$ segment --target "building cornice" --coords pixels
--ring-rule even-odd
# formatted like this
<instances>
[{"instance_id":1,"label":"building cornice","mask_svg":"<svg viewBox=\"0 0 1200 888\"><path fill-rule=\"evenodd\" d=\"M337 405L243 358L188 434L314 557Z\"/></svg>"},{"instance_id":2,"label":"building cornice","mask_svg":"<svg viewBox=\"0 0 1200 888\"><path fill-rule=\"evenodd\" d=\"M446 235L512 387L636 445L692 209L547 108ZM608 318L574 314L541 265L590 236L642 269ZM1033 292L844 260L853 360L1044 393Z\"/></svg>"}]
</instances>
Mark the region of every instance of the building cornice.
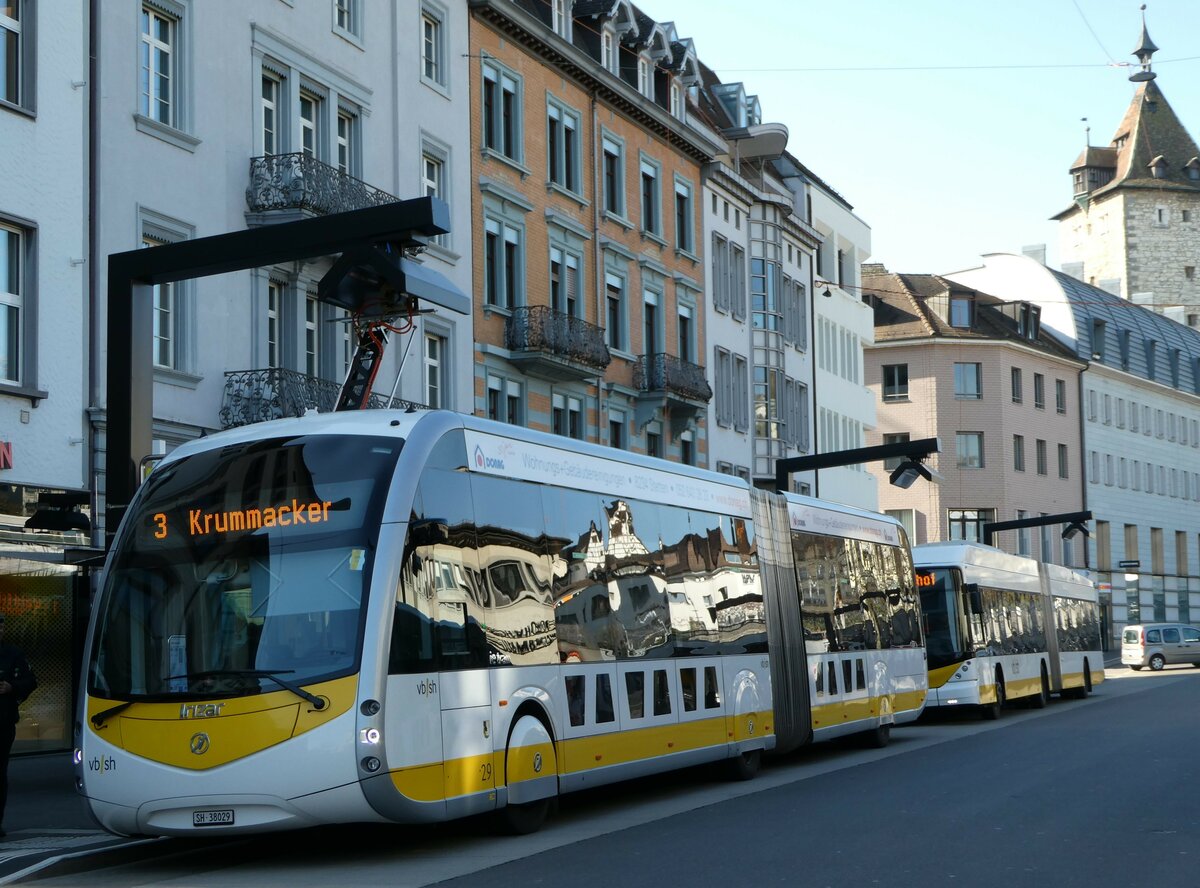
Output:
<instances>
[{"instance_id":1,"label":"building cornice","mask_svg":"<svg viewBox=\"0 0 1200 888\"><path fill-rule=\"evenodd\" d=\"M538 57L550 67L574 80L585 89L596 94L597 98L626 115L673 147L700 163L710 161L722 148L674 117L638 92L634 88L602 68L599 62L555 34L541 22L510 0L468 0L468 7L475 16Z\"/></svg>"},{"instance_id":2,"label":"building cornice","mask_svg":"<svg viewBox=\"0 0 1200 888\"><path fill-rule=\"evenodd\" d=\"M1001 347L1041 358L1047 361L1070 367L1082 373L1089 368L1089 364L1081 359L1053 354L1011 339L962 338L938 336L921 336L895 339L877 340L872 345L864 346L864 350L906 347L926 347L951 346L955 348L968 347Z\"/></svg>"}]
</instances>

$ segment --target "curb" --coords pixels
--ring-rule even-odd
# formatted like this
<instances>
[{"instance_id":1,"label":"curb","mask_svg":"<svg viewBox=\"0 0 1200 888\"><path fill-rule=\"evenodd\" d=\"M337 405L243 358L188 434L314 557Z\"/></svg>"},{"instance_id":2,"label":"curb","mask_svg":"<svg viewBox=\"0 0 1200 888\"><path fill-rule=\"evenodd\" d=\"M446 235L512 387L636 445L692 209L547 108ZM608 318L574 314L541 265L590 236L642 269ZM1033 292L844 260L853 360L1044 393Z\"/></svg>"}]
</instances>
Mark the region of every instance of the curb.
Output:
<instances>
[{"instance_id":1,"label":"curb","mask_svg":"<svg viewBox=\"0 0 1200 888\"><path fill-rule=\"evenodd\" d=\"M169 840L161 838L122 839L113 836L110 844L62 853L46 852L45 856L13 872L0 876L0 885L7 885L87 871L169 854L177 850ZM152 849L147 846L159 844L159 849Z\"/></svg>"}]
</instances>

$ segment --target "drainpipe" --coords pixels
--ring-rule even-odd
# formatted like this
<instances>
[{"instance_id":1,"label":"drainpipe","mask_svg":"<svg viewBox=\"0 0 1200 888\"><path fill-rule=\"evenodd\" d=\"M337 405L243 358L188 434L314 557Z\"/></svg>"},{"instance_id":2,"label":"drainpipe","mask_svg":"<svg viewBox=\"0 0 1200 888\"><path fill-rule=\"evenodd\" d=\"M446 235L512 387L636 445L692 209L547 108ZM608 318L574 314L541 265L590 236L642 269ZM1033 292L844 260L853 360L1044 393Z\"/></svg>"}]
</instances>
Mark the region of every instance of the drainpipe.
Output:
<instances>
[{"instance_id":1,"label":"drainpipe","mask_svg":"<svg viewBox=\"0 0 1200 888\"><path fill-rule=\"evenodd\" d=\"M602 154L602 138L599 127L596 89L594 85L590 92L590 103L593 150L592 233L594 274L596 286L597 329L603 329L606 288L603 264L603 252L599 242L600 206L603 195L601 191L602 183L601 166L603 161ZM601 444L601 433L603 429L603 393L604 373L596 376L596 442Z\"/></svg>"},{"instance_id":2,"label":"drainpipe","mask_svg":"<svg viewBox=\"0 0 1200 888\"><path fill-rule=\"evenodd\" d=\"M812 430L812 454L819 453L819 441L818 437L819 427L819 410L817 398L817 376L818 370L816 356L818 339L817 332L817 320L815 308L815 268L814 257L810 256L809 281L810 313L811 319L809 331L811 345L810 350L812 393L813 410L811 414ZM813 472L813 498L819 498L819 469ZM808 221L811 227L811 217Z\"/></svg>"},{"instance_id":3,"label":"drainpipe","mask_svg":"<svg viewBox=\"0 0 1200 888\"><path fill-rule=\"evenodd\" d=\"M100 45L98 0L88 0L88 44L87 127L88 137L87 160L87 267L85 277L87 289L87 350L88 398L89 408L87 412L88 439L85 468L88 483L91 488L90 504L93 518L92 545L103 545L103 536L96 527L101 512L95 475L96 453L99 446L99 436L92 419L100 405L97 355L101 332L97 324L97 295L99 291L99 268L96 219L99 207L97 191L98 167L99 119L98 58Z\"/></svg>"}]
</instances>

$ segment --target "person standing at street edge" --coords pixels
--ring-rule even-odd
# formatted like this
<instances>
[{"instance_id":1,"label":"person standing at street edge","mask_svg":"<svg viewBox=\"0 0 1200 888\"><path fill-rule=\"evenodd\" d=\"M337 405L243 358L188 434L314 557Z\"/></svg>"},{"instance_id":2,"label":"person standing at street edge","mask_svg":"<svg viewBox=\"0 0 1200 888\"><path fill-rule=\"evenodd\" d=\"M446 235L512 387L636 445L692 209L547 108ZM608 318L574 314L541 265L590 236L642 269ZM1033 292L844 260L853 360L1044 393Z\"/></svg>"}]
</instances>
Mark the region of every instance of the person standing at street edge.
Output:
<instances>
[{"instance_id":1,"label":"person standing at street edge","mask_svg":"<svg viewBox=\"0 0 1200 888\"><path fill-rule=\"evenodd\" d=\"M19 704L25 700L36 687L36 679L22 652L14 646L4 643L4 627L5 615L0 612L0 838L6 834L2 826L8 791L8 764L19 716Z\"/></svg>"}]
</instances>

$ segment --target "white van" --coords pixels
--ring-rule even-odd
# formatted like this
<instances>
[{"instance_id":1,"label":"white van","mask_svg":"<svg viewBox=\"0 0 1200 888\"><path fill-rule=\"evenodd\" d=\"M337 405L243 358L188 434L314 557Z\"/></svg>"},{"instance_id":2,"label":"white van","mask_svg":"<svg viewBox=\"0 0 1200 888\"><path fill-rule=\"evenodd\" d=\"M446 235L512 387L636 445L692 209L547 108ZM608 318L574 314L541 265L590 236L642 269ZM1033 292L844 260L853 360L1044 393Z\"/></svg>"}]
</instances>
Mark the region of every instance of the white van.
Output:
<instances>
[{"instance_id":1,"label":"white van","mask_svg":"<svg viewBox=\"0 0 1200 888\"><path fill-rule=\"evenodd\" d=\"M1189 625L1176 623L1153 623L1127 625L1122 634L1121 662L1134 670L1139 670L1146 666L1155 671L1159 671L1169 664L1190 664L1200 668L1200 629Z\"/></svg>"}]
</instances>

